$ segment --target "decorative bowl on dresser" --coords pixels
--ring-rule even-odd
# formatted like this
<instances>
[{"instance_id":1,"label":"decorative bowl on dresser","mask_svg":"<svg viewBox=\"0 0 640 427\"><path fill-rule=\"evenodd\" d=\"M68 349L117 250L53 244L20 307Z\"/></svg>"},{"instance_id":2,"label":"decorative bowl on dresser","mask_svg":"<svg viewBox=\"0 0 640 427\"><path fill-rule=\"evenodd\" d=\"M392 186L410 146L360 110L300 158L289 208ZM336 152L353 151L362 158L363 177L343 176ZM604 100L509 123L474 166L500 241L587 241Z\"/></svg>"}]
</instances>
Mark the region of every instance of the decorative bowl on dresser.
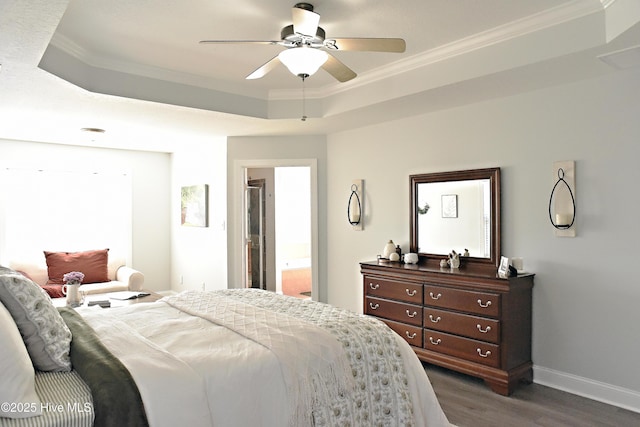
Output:
<instances>
[{"instance_id":1,"label":"decorative bowl on dresser","mask_svg":"<svg viewBox=\"0 0 640 427\"><path fill-rule=\"evenodd\" d=\"M509 395L519 381L532 382L531 341L531 299L534 275L528 274L505 278L498 277L495 270L442 268L425 264L380 263L373 261L360 263L364 286L364 313L378 317L404 338L412 347L419 358L423 361L481 378L498 394Z\"/></svg>"}]
</instances>

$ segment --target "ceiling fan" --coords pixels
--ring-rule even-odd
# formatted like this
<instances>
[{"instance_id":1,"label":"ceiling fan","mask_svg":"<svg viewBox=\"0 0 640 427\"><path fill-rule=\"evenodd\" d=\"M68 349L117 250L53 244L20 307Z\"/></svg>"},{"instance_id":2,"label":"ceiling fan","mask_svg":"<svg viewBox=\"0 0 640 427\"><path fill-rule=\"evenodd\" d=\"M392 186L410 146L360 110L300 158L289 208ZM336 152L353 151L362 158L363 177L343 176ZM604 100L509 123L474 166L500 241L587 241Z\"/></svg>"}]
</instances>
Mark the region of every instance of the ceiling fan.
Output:
<instances>
[{"instance_id":1,"label":"ceiling fan","mask_svg":"<svg viewBox=\"0 0 640 427\"><path fill-rule=\"evenodd\" d=\"M324 50L392 52L400 53L405 51L406 43L402 38L325 38L325 30L318 26L321 16L313 11L313 5L306 3L296 3L292 9L292 25L285 26L281 31L281 40L201 40L200 44L225 44L234 43L280 45L287 48L247 76L246 79L257 79L263 77L281 63L285 65L292 73L304 79L313 74L321 67L340 82L345 82L357 77L356 73L332 55Z\"/></svg>"}]
</instances>

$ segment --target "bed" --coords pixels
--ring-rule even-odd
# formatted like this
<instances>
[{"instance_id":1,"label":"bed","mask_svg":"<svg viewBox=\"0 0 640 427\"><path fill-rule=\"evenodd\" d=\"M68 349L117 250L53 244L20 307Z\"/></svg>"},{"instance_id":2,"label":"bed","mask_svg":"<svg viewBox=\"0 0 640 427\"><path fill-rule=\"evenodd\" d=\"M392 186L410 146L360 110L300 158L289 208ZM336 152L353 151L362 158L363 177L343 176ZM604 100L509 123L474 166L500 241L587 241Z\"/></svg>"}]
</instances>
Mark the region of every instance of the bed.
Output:
<instances>
[{"instance_id":1,"label":"bed","mask_svg":"<svg viewBox=\"0 0 640 427\"><path fill-rule=\"evenodd\" d=\"M98 308L60 309L59 314L73 337L70 346L71 372L35 373L38 395L44 405L61 405L64 411L54 411L45 406L39 416L13 419L0 417L0 425L40 425L261 426L377 426L449 426L448 422L438 403L422 365L405 341L378 320L321 303L284 296L256 289L209 291L187 291L155 302L110 309ZM47 377L61 377L51 381Z\"/></svg>"}]
</instances>

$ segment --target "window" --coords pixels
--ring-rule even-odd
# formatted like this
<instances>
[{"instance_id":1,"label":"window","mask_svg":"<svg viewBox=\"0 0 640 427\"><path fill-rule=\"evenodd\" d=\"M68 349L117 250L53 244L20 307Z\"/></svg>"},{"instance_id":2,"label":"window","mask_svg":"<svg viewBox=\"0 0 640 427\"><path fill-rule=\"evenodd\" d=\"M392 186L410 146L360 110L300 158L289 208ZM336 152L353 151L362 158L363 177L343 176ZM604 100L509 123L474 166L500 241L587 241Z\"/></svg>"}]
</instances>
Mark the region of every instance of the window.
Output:
<instances>
[{"instance_id":1,"label":"window","mask_svg":"<svg viewBox=\"0 0 640 427\"><path fill-rule=\"evenodd\" d=\"M123 172L102 172L20 169L5 168L0 171L0 231L2 235L0 250L0 262L7 263L11 260L30 262L39 262L43 260L43 251L76 251L109 248L111 253L130 260L131 256L132 224L132 189L130 175Z\"/></svg>"}]
</instances>

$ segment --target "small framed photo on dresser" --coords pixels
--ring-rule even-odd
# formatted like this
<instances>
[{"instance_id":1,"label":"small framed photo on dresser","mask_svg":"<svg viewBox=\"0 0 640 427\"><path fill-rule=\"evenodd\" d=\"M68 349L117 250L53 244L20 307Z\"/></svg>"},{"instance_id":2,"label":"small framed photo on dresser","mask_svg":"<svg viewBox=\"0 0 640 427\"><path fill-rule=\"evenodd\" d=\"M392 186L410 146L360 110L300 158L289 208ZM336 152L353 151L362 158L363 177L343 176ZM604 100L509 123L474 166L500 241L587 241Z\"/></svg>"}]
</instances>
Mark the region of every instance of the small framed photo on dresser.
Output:
<instances>
[{"instance_id":1,"label":"small framed photo on dresser","mask_svg":"<svg viewBox=\"0 0 640 427\"><path fill-rule=\"evenodd\" d=\"M498 275L501 277L508 277L509 275L509 258L502 256L500 262L498 271Z\"/></svg>"}]
</instances>

